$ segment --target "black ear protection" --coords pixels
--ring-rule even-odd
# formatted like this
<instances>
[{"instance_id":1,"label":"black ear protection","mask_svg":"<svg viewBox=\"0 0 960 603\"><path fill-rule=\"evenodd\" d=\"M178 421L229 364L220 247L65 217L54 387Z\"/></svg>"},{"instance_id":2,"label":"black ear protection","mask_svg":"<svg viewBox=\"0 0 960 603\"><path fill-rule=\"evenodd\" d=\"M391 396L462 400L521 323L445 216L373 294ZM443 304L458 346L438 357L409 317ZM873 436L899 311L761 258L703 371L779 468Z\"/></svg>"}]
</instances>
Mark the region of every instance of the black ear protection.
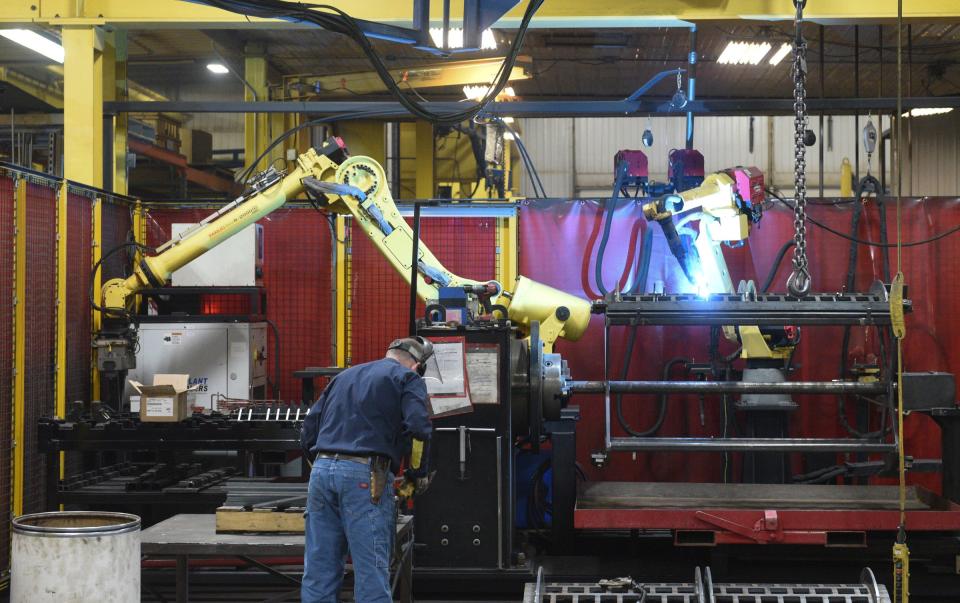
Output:
<instances>
[{"instance_id":1,"label":"black ear protection","mask_svg":"<svg viewBox=\"0 0 960 603\"><path fill-rule=\"evenodd\" d=\"M388 348L388 350L400 349L412 356L419 366L417 371L422 377L426 369L426 362L433 356L434 352L433 344L428 339L418 336L405 338L397 339L392 342Z\"/></svg>"}]
</instances>

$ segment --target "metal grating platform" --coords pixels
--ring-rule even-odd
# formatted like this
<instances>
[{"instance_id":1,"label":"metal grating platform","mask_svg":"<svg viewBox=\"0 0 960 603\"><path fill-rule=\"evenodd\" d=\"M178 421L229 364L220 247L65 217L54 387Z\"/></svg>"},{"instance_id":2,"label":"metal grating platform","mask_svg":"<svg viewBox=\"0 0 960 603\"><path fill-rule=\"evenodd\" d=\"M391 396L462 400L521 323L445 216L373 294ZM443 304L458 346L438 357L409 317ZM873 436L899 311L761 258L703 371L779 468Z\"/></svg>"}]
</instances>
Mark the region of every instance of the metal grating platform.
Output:
<instances>
[{"instance_id":1,"label":"metal grating platform","mask_svg":"<svg viewBox=\"0 0 960 603\"><path fill-rule=\"evenodd\" d=\"M542 585L540 595L536 594L537 585L529 582L525 587L523 603L699 603L707 601L718 603L890 603L890 598L884 586L878 586L876 591L864 584L837 585L828 584L778 585L756 584L714 584L712 598L706 593L698 591L693 584L671 583L644 584L640 590L633 588L606 588L594 583L549 583Z\"/></svg>"},{"instance_id":2,"label":"metal grating platform","mask_svg":"<svg viewBox=\"0 0 960 603\"><path fill-rule=\"evenodd\" d=\"M693 294L626 296L619 300L594 302L593 313L605 313L608 325L740 325L744 324L765 326L782 325L890 325L890 307L884 295L869 293L836 294L818 293L799 298L778 294L764 294L748 300L739 295L715 294L704 298ZM910 311L912 307L909 300L904 300L904 311Z\"/></svg>"}]
</instances>

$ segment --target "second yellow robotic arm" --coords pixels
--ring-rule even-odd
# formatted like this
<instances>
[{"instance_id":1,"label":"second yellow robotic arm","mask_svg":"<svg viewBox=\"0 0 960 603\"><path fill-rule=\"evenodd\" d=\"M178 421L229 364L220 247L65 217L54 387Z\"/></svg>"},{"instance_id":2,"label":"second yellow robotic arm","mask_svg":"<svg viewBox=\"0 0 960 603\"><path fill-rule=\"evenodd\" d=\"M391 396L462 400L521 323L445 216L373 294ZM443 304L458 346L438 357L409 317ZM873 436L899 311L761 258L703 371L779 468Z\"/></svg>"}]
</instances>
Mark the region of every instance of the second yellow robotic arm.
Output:
<instances>
[{"instance_id":1,"label":"second yellow robotic arm","mask_svg":"<svg viewBox=\"0 0 960 603\"><path fill-rule=\"evenodd\" d=\"M102 309L109 316L125 316L132 312L134 293L146 288L163 286L173 272L306 191L323 200L327 210L352 216L357 224L401 276L409 282L413 249L413 232L401 215L390 193L383 168L374 159L362 156L348 157L342 142L333 138L318 151L311 149L297 157L294 169L286 175L271 169L256 178L251 191L209 216L196 226L157 249L156 254L142 258L128 279L110 279L102 288ZM590 302L522 277L518 281L508 307L509 318L524 328L534 319L542 323L542 337L548 349L559 336L575 341L582 335L590 320ZM418 248L417 272L419 296L423 299L437 299L441 287L486 286L495 300L504 290L499 283L477 281L461 277L447 270L427 247L421 244Z\"/></svg>"}]
</instances>

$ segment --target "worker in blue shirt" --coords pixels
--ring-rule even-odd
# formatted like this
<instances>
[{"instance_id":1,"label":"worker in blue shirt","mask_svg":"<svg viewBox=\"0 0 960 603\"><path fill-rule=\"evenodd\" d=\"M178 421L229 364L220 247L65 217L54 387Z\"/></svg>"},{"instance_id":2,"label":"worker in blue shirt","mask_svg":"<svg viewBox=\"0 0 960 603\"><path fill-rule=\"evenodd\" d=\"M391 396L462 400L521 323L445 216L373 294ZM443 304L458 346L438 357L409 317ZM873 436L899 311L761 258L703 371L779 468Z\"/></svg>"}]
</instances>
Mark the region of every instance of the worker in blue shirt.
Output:
<instances>
[{"instance_id":1,"label":"worker in blue shirt","mask_svg":"<svg viewBox=\"0 0 960 603\"><path fill-rule=\"evenodd\" d=\"M314 459L309 483L305 528L306 543L301 598L304 603L337 603L348 549L354 568L354 592L357 603L392 603L389 574L395 533L396 509L393 482L403 456L410 456L400 491L406 496L426 490L431 476L427 471L428 447L431 430L428 408L428 394L422 376L433 350L432 344L424 338L414 337L392 341L383 359L351 367L333 378L304 420L301 443Z\"/></svg>"}]
</instances>

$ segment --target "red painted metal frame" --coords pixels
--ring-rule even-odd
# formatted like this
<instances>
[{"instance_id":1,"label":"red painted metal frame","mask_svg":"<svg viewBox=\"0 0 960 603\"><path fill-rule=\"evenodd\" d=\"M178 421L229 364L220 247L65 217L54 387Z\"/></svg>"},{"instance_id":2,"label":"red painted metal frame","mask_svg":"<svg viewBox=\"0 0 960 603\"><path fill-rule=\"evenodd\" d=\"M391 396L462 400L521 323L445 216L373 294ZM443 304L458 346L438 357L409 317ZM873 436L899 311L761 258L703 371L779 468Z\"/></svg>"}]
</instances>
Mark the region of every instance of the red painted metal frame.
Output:
<instances>
[{"instance_id":1,"label":"red painted metal frame","mask_svg":"<svg viewBox=\"0 0 960 603\"><path fill-rule=\"evenodd\" d=\"M713 544L828 544L828 533L843 533L896 531L899 523L899 511L884 509L745 509L723 508L685 509L648 507L644 508L576 509L574 521L576 529L630 529L671 530L683 532L714 532ZM960 505L950 502L946 508L908 511L906 522L909 531L947 531L960 530Z\"/></svg>"}]
</instances>

